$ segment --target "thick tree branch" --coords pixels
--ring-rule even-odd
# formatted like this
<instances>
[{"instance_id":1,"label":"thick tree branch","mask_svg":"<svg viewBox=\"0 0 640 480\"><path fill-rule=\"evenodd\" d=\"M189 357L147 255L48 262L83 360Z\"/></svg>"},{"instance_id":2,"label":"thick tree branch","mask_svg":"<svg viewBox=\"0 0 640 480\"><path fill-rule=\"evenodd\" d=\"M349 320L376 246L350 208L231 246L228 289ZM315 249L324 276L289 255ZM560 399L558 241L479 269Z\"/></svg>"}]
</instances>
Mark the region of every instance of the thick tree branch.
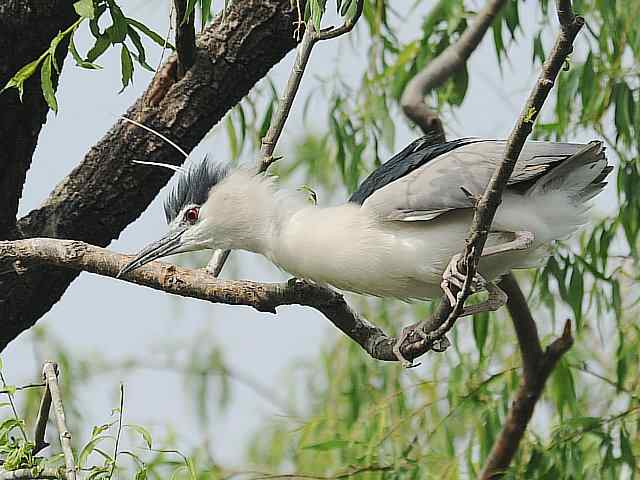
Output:
<instances>
[{"instance_id":1,"label":"thick tree branch","mask_svg":"<svg viewBox=\"0 0 640 480\"><path fill-rule=\"evenodd\" d=\"M573 338L571 332L571 322L567 320L562 335L548 346L546 350L537 358L535 371L530 372L529 377L525 377L515 396L501 432L492 449L483 469L480 479L485 480L501 478L510 465L534 411L535 406L543 391L546 382L560 358L570 349L573 343ZM520 346L523 351L525 347L521 342Z\"/></svg>"},{"instance_id":2,"label":"thick tree branch","mask_svg":"<svg viewBox=\"0 0 640 480\"><path fill-rule=\"evenodd\" d=\"M406 86L401 99L401 105L406 116L422 129L425 134L433 134L440 142L444 141L445 136L442 123L436 112L429 108L425 101L425 96L442 84L466 64L468 59L478 46L497 14L507 2L506 0L489 0L486 4L478 13L457 41L447 48L416 75L412 79Z\"/></svg>"},{"instance_id":3,"label":"thick tree branch","mask_svg":"<svg viewBox=\"0 0 640 480\"><path fill-rule=\"evenodd\" d=\"M185 150L190 151L225 113L294 46L294 23L297 18L289 0L246 0L231 3L223 19L219 18L199 37L194 64L180 81L174 82L175 76L159 74L142 97L127 111L127 116L152 128L180 144ZM48 237L78 239L105 246L143 212L170 177L169 172L133 164L132 159L178 164L184 160L173 148L147 132L120 120L86 156L84 160L52 193L42 206L20 220L10 238ZM0 349L4 347L21 332L33 325L60 297L77 274L73 271L48 267L35 267L22 275L12 274L0 276ZM173 56L166 65L167 72L176 61Z\"/></svg>"},{"instance_id":4,"label":"thick tree branch","mask_svg":"<svg viewBox=\"0 0 640 480\"><path fill-rule=\"evenodd\" d=\"M532 382L536 375L540 360L543 356L543 352L538 334L537 327L527 303L526 299L513 274L511 272L501 280L500 287L508 295L507 307L513 322L520 349L523 365L523 371L525 380Z\"/></svg>"},{"instance_id":5,"label":"thick tree branch","mask_svg":"<svg viewBox=\"0 0 640 480\"><path fill-rule=\"evenodd\" d=\"M397 339L385 334L383 330L370 323L353 311L339 293L310 283L293 279L283 283L263 283L247 281L226 281L218 279L202 270L191 270L160 262L152 262L125 275L122 280L178 295L224 304L250 306L260 311L275 313L278 306L297 304L312 307L324 314L335 326L355 341L376 360L398 361L392 349ZM38 265L46 265L93 273L115 278L120 270L131 260L130 256L123 255L78 241L37 238L10 242L0 242L0 271L11 269L20 264L18 270L34 268ZM403 354L408 358L415 358L430 349L431 343L423 341L411 343L403 348Z\"/></svg>"},{"instance_id":6,"label":"thick tree branch","mask_svg":"<svg viewBox=\"0 0 640 480\"><path fill-rule=\"evenodd\" d=\"M43 97L40 85L40 74L38 70L25 84L22 102L14 88L0 93L0 143L2 151L0 157L0 239L10 239L15 225L18 206L26 176L41 128L45 122L49 108ZM21 68L39 57L49 46L51 39L60 31L64 30L78 18L73 8L73 2L65 1L16 0L0 2L0 89L5 86L11 77ZM67 40L58 45L56 59L61 70L67 51ZM58 72L53 68L52 79L55 89L58 82Z\"/></svg>"},{"instance_id":7,"label":"thick tree branch","mask_svg":"<svg viewBox=\"0 0 640 480\"><path fill-rule=\"evenodd\" d=\"M176 32L175 36L177 60L177 79L181 79L185 74L193 65L195 61L196 46L195 25L194 27L195 13L195 9L186 17L188 0L174 0L174 5L176 13Z\"/></svg>"}]
</instances>

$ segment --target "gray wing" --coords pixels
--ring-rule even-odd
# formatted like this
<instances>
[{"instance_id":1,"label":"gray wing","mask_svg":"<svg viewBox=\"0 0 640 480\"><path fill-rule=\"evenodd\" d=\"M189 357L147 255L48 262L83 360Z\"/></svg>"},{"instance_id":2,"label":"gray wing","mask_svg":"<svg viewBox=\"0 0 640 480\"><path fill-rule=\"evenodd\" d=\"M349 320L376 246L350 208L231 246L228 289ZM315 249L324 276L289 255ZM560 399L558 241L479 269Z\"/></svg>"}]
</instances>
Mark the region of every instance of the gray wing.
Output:
<instances>
[{"instance_id":1,"label":"gray wing","mask_svg":"<svg viewBox=\"0 0 640 480\"><path fill-rule=\"evenodd\" d=\"M461 146L442 155L377 190L366 199L362 206L375 210L384 220L419 221L430 220L448 211L473 207L473 202L465 191L474 196L482 195L498 163L502 160L507 141L483 140ZM531 186L535 181L556 165L579 151L585 145L562 143L530 141L525 144L515 169L506 188L521 191Z\"/></svg>"}]
</instances>

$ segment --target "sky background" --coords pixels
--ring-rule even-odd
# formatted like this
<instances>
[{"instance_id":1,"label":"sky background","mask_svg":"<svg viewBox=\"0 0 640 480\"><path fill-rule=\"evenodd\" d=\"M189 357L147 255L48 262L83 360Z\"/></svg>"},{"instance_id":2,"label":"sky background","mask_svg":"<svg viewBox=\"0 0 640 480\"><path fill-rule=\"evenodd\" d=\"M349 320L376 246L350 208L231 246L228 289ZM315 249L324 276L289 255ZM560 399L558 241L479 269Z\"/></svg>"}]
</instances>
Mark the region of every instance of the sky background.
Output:
<instances>
[{"instance_id":1,"label":"sky background","mask_svg":"<svg viewBox=\"0 0 640 480\"><path fill-rule=\"evenodd\" d=\"M89 383L75 386L75 395L87 419L84 429L73 434L84 439L93 424L103 423L117 404L119 382L125 383L127 422L149 426L156 438L161 438L168 425L181 434L176 445L207 443L214 458L225 463L242 464L243 446L262 423L286 413L245 385L233 381L231 407L222 415L213 410L210 428L203 428L195 414L193 401L179 375L158 367L129 373L113 368L125 359L137 358L152 365L155 354L175 350L184 361L191 355L195 337L207 342L201 349L209 351L212 341L223 349L226 361L240 374L256 379L284 397L292 365L314 359L324 344L340 334L315 310L294 306L279 308L276 316L244 307L216 305L193 299L185 299L111 279L83 273L39 323L77 359L99 355L108 362ZM39 206L58 182L78 164L91 146L98 141L145 89L152 74L137 68L133 85L120 94L119 49L113 49L99 60L103 71L80 70L68 57L58 91L59 114L50 114L40 138L21 201L19 216ZM470 86L465 100L454 116L445 115L448 137L467 136L506 138L537 74L531 67L531 43L526 31L522 42L512 47L510 62L498 71L491 34L487 36L470 61ZM316 46L303 82L300 98L320 87L320 75L337 65L348 82L357 82L368 61L365 48L345 37ZM46 342L34 356L34 333L26 332L3 351L4 370L11 384L28 384L37 379L40 362L51 354ZM109 246L115 251L133 253L166 230L162 204L163 190L147 211ZM260 256L236 251L222 275L261 281L279 281L288 277ZM168 9L167 3L121 2L126 15L142 20L164 35L167 31ZM292 144L304 134L300 100L294 106L278 150L286 155ZM419 38L419 24L427 8L422 8L401 19L393 19L403 39ZM207 151L223 162L229 158L222 128L199 147L197 155ZM294 56L290 53L270 74L280 92L287 79ZM396 151L417 137L400 116L396 116ZM75 39L81 52L89 47L87 29L81 28ZM535 18L535 2L521 3L521 18ZM427 381L430 377L428 355L417 372ZM324 121L325 109L315 101L316 114L308 117ZM603 205L611 202L614 197L611 188L602 199ZM326 129L326 125L319 123L305 128ZM151 58L157 60L159 52L150 47ZM293 180L286 187L299 187ZM570 139L583 142L590 137ZM406 7L396 6L406 15ZM245 154L246 163L254 160Z\"/></svg>"}]
</instances>

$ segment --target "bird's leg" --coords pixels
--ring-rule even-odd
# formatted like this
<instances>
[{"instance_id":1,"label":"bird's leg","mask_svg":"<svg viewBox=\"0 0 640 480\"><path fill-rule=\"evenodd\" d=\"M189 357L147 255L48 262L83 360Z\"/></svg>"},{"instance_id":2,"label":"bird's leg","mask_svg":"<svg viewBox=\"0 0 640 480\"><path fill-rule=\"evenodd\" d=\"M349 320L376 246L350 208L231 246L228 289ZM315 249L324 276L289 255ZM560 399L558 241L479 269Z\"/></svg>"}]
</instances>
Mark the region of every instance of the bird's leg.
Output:
<instances>
[{"instance_id":1,"label":"bird's leg","mask_svg":"<svg viewBox=\"0 0 640 480\"><path fill-rule=\"evenodd\" d=\"M467 316L488 311L495 311L505 304L507 300L507 295L494 283L486 280L477 272L471 284L471 290L473 294L485 290L488 292L489 296L485 302L464 307L459 317ZM455 306L458 300L451 290L451 285L454 285L461 290L466 279L466 274L462 273L457 266L462 255L456 254L452 259L444 273L441 287L449 300L451 305Z\"/></svg>"},{"instance_id":2,"label":"bird's leg","mask_svg":"<svg viewBox=\"0 0 640 480\"><path fill-rule=\"evenodd\" d=\"M499 245L484 248L481 257L486 257L508 252L524 250L530 247L534 240L534 233L527 231L518 231L514 232L513 231L514 239Z\"/></svg>"},{"instance_id":3,"label":"bird's leg","mask_svg":"<svg viewBox=\"0 0 640 480\"><path fill-rule=\"evenodd\" d=\"M508 298L505 292L494 283L483 278L480 274L476 273L471 284L471 291L475 293L485 290L489 293L486 301L475 305L465 306L458 317L462 317L490 311L495 311L506 304ZM441 286L451 305L455 306L458 301L450 286L455 285L459 291L466 280L466 274L459 271L458 264L462 258L462 254L456 254L449 263L443 275ZM534 236L532 232L524 231L513 232L514 239L503 244L485 248L481 256L485 257L529 248L533 242ZM405 340L414 333L425 339L427 335L422 328L424 322L419 322L403 328L393 348L393 352L405 368L414 367L413 363L404 358L400 349ZM445 351L450 345L450 341L445 336L433 342L431 349L440 352Z\"/></svg>"},{"instance_id":4,"label":"bird's leg","mask_svg":"<svg viewBox=\"0 0 640 480\"><path fill-rule=\"evenodd\" d=\"M494 283L487 281L477 273L471 284L471 291L475 293L485 289L489 294L489 298L484 302L480 304L465 307L459 316L467 316L488 311L495 311L506 303L507 297L505 293ZM446 295L451 305L455 306L458 300L451 290L451 286L453 285L462 290L467 274L460 272L458 265L461 259L461 254L455 254L444 272L441 287ZM514 239L499 245L487 247L483 250L481 257L487 257L499 254L528 249L533 244L534 236L532 232L524 231L513 232Z\"/></svg>"}]
</instances>

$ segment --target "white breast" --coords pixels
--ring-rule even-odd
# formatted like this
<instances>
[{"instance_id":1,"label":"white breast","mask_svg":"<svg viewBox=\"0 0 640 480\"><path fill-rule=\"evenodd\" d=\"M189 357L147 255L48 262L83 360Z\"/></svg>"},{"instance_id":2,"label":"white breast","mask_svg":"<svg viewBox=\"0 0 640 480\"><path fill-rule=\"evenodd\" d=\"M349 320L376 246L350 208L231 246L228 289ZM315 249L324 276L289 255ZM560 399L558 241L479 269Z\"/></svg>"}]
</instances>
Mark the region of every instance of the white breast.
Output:
<instances>
[{"instance_id":1,"label":"white breast","mask_svg":"<svg viewBox=\"0 0 640 480\"><path fill-rule=\"evenodd\" d=\"M406 299L415 298L433 298L441 295L440 284L443 272L453 255L462 251L471 220L472 210L459 210L450 212L430 221L380 221L372 211L354 204L347 204L328 208L305 207L294 214L282 225L272 252L268 255L272 261L293 275L353 292ZM540 240L528 251L494 256L481 260L480 272L491 280L514 268L527 268L538 265L548 252L546 247L553 238L547 217L555 222L557 215L549 215L548 206L526 205L530 215L523 216L519 199L506 195L494 222L494 227L503 231L529 230ZM504 234L492 234L486 245L496 245L511 238Z\"/></svg>"}]
</instances>

